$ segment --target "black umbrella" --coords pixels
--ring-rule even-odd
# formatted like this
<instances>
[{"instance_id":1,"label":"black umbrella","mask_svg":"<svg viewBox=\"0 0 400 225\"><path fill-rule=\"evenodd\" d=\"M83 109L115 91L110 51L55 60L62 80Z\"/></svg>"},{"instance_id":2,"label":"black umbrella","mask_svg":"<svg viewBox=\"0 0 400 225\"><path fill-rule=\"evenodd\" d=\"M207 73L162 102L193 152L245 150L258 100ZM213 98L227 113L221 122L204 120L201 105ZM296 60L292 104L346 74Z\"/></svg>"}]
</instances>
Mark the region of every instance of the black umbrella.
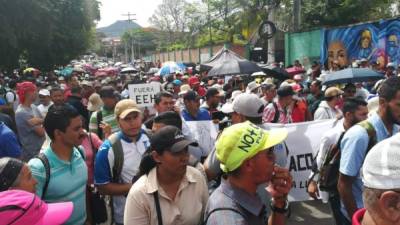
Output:
<instances>
[{"instance_id":1,"label":"black umbrella","mask_svg":"<svg viewBox=\"0 0 400 225\"><path fill-rule=\"evenodd\" d=\"M273 66L260 66L262 69L267 75L282 81L290 78L290 76L288 72L284 69L279 67Z\"/></svg>"},{"instance_id":2,"label":"black umbrella","mask_svg":"<svg viewBox=\"0 0 400 225\"><path fill-rule=\"evenodd\" d=\"M384 75L373 70L365 68L350 68L342 70L336 71L330 74L327 74L324 82L322 83L325 85L337 84L344 83L349 83L364 82L380 80L385 78Z\"/></svg>"},{"instance_id":3,"label":"black umbrella","mask_svg":"<svg viewBox=\"0 0 400 225\"><path fill-rule=\"evenodd\" d=\"M247 60L243 59L238 59L240 60L231 60L225 61L220 64L216 65L208 72L208 76L213 76L234 75L238 75L242 74L249 75L255 72L263 71L262 70L257 64Z\"/></svg>"}]
</instances>

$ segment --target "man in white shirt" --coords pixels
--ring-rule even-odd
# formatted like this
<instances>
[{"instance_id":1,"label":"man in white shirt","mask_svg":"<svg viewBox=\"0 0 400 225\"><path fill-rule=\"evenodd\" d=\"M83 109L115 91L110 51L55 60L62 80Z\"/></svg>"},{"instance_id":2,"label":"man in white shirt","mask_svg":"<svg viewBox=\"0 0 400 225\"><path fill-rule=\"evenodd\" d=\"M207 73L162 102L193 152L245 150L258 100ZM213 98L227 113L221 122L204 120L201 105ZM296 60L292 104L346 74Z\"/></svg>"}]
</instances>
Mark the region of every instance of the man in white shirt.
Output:
<instances>
[{"instance_id":1,"label":"man in white shirt","mask_svg":"<svg viewBox=\"0 0 400 225\"><path fill-rule=\"evenodd\" d=\"M324 133L323 137L321 139L321 144L316 159L318 171L322 166L324 160L329 150L332 149L332 146L338 144L339 139L342 134L351 127L361 121L367 119L368 113L367 103L363 100L358 98L347 98L344 103L343 110L343 119L337 121L336 126L332 129ZM331 206L333 215L335 219L337 225L342 224L343 219L344 217L340 210L340 199L338 193L329 193L329 202ZM319 194L318 186L319 174L317 173L311 175L312 178L310 182L308 188L308 194L316 200L319 196L324 197Z\"/></svg>"},{"instance_id":2,"label":"man in white shirt","mask_svg":"<svg viewBox=\"0 0 400 225\"><path fill-rule=\"evenodd\" d=\"M50 91L46 89L41 89L38 94L39 94L39 97L41 104L37 107L41 114L43 118L45 118L49 108L53 103L51 100L50 93Z\"/></svg>"}]
</instances>

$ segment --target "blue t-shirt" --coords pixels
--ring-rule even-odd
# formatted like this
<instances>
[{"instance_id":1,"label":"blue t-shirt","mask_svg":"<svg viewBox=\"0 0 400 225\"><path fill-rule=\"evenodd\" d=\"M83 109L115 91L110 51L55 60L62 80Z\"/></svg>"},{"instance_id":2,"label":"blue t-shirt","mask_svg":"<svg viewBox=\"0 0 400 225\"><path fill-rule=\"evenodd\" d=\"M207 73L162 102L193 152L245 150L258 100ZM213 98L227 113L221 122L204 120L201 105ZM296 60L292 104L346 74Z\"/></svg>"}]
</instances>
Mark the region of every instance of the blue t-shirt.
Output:
<instances>
[{"instance_id":1,"label":"blue t-shirt","mask_svg":"<svg viewBox=\"0 0 400 225\"><path fill-rule=\"evenodd\" d=\"M186 109L182 110L182 116L185 121L200 121L211 120L210 114L209 113L206 109L202 108L199 108L199 110L196 116L194 118Z\"/></svg>"},{"instance_id":2,"label":"blue t-shirt","mask_svg":"<svg viewBox=\"0 0 400 225\"><path fill-rule=\"evenodd\" d=\"M343 137L341 144L341 152L340 167L339 171L343 174L348 176L355 177L355 180L352 186L352 191L356 202L357 208L363 208L362 192L363 190L363 183L361 179L360 172L363 163L367 152L368 145L369 139L368 135L367 130L359 125L355 125L348 130ZM391 136L387 130L383 122L379 116L375 113L367 120L372 124L375 129L377 143ZM399 130L399 126L394 125L392 135L396 134ZM341 211L347 216L347 212L342 201L341 203L342 206ZM351 220L351 218L347 219Z\"/></svg>"},{"instance_id":3,"label":"blue t-shirt","mask_svg":"<svg viewBox=\"0 0 400 225\"><path fill-rule=\"evenodd\" d=\"M0 158L5 157L11 157L18 158L22 155L22 150L17 138L14 132L2 122L0 122Z\"/></svg>"},{"instance_id":4,"label":"blue t-shirt","mask_svg":"<svg viewBox=\"0 0 400 225\"><path fill-rule=\"evenodd\" d=\"M72 201L74 206L73 212L69 220L64 224L77 225L85 224L86 218L86 186L88 177L86 164L79 150L75 148L72 154L71 161L66 161L59 159L57 155L52 151L51 147L44 150L44 153L48 158L50 166L50 178L46 194L43 198L42 193L46 178L45 168L42 162L36 158L31 159L28 164L29 165L33 175L38 182L36 186L36 194L46 201L50 203Z\"/></svg>"}]
</instances>

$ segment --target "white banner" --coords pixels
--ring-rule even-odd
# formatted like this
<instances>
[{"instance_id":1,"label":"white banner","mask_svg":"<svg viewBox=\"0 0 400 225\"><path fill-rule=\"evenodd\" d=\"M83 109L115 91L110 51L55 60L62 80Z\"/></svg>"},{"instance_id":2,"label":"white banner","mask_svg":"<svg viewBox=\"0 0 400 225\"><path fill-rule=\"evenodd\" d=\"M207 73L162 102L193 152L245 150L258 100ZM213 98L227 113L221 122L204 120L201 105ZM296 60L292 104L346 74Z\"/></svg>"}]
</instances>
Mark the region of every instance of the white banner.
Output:
<instances>
[{"instance_id":1,"label":"white banner","mask_svg":"<svg viewBox=\"0 0 400 225\"><path fill-rule=\"evenodd\" d=\"M216 139L218 134L218 132L215 126L212 121L185 121L185 122L189 129L193 138L198 142L199 146L202 150L203 152L203 156L207 156L210 151L214 148Z\"/></svg>"},{"instance_id":2,"label":"white banner","mask_svg":"<svg viewBox=\"0 0 400 225\"><path fill-rule=\"evenodd\" d=\"M311 200L307 192L307 182L311 172L311 167L315 156L319 148L321 138L323 134L334 126L337 120L333 119L331 120L324 120L290 124L265 124L266 127L285 127L289 133L286 142L289 152L288 158L286 164L293 178L293 186L291 191L289 194L289 201L300 201Z\"/></svg>"},{"instance_id":3,"label":"white banner","mask_svg":"<svg viewBox=\"0 0 400 225\"><path fill-rule=\"evenodd\" d=\"M134 100L138 106L142 107L149 107L154 105L154 97L156 93L160 92L160 84L150 83L148 84L131 84L128 86L130 99Z\"/></svg>"}]
</instances>

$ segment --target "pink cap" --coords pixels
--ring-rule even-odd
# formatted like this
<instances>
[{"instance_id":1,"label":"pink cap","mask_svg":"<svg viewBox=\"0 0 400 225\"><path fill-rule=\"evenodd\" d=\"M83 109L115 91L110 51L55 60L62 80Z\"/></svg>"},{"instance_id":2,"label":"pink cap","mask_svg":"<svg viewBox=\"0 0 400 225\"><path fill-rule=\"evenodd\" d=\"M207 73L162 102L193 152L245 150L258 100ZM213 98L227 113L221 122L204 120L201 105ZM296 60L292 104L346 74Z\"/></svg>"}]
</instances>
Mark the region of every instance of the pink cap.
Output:
<instances>
[{"instance_id":1,"label":"pink cap","mask_svg":"<svg viewBox=\"0 0 400 225\"><path fill-rule=\"evenodd\" d=\"M0 193L0 212L1 224L26 225L26 224L35 225L59 225L65 223L71 216L73 209L73 202L51 203L46 203L39 198L39 197L32 193L20 190L10 190L1 192Z\"/></svg>"}]
</instances>

